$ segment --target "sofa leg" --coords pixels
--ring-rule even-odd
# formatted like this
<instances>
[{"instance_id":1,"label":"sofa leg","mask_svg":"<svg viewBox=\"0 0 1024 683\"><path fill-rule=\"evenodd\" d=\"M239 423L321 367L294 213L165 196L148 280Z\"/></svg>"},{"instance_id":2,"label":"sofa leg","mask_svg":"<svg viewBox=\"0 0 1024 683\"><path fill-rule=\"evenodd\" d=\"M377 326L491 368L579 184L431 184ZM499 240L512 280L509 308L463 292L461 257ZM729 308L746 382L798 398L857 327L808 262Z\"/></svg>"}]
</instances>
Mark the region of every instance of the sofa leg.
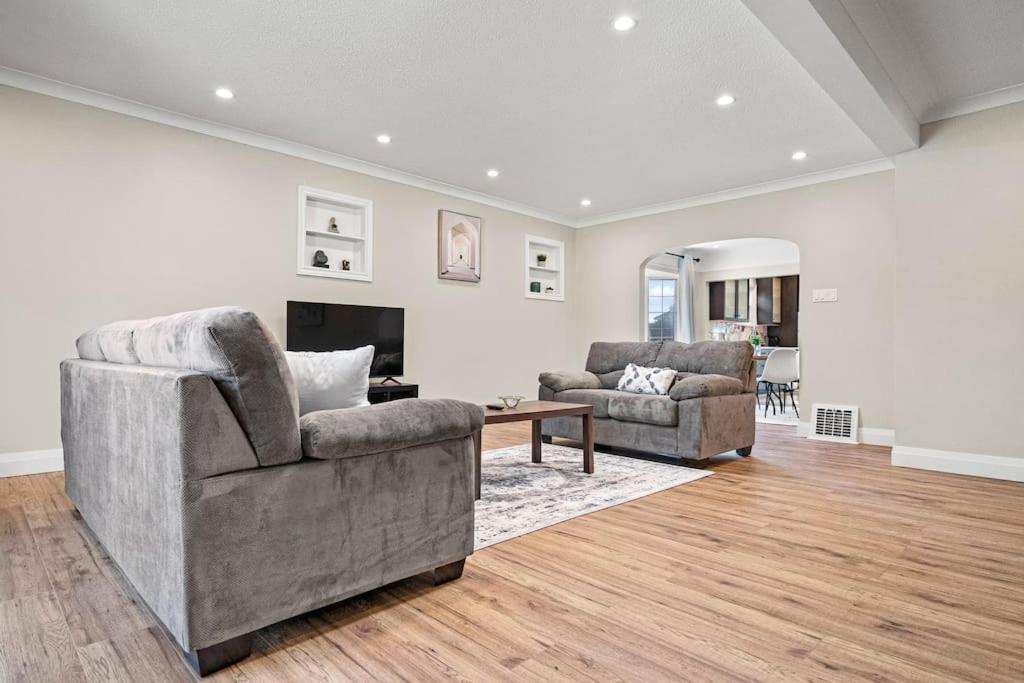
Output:
<instances>
[{"instance_id":1,"label":"sofa leg","mask_svg":"<svg viewBox=\"0 0 1024 683\"><path fill-rule=\"evenodd\" d=\"M433 582L435 586L457 579L461 577L464 570L465 558L457 561L438 567L433 570Z\"/></svg>"},{"instance_id":2,"label":"sofa leg","mask_svg":"<svg viewBox=\"0 0 1024 683\"><path fill-rule=\"evenodd\" d=\"M546 444L552 444L553 440L553 437L549 435L542 435L541 438L542 442Z\"/></svg>"},{"instance_id":3,"label":"sofa leg","mask_svg":"<svg viewBox=\"0 0 1024 683\"><path fill-rule=\"evenodd\" d=\"M202 677L241 661L250 656L254 639L255 632L250 632L209 647L184 653L186 661L197 674Z\"/></svg>"},{"instance_id":4,"label":"sofa leg","mask_svg":"<svg viewBox=\"0 0 1024 683\"><path fill-rule=\"evenodd\" d=\"M752 451L752 445L747 447L741 448L736 450L736 453L740 456L746 457L751 455Z\"/></svg>"}]
</instances>

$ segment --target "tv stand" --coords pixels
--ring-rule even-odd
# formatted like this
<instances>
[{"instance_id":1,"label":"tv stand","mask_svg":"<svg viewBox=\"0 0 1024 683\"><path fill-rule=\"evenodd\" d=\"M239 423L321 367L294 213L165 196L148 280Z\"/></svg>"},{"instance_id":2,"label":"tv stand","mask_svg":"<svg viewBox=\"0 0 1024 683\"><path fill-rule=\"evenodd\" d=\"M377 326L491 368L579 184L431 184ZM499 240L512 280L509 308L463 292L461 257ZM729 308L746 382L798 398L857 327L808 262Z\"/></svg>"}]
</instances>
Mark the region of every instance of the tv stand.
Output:
<instances>
[{"instance_id":1,"label":"tv stand","mask_svg":"<svg viewBox=\"0 0 1024 683\"><path fill-rule=\"evenodd\" d=\"M418 385L402 383L392 378L388 377L380 381L371 382L368 391L368 400L371 404L375 404L409 398L414 398L418 397Z\"/></svg>"}]
</instances>

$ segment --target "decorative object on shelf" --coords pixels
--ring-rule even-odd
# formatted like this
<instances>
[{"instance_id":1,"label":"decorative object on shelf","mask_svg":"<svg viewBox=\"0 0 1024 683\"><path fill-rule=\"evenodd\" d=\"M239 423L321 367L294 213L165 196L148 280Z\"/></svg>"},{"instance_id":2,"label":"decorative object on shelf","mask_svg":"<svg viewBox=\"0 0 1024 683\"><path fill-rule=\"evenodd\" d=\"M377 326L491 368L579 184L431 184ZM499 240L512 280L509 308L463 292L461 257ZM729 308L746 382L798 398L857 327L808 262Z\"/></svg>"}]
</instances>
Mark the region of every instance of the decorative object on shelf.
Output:
<instances>
[{"instance_id":1,"label":"decorative object on shelf","mask_svg":"<svg viewBox=\"0 0 1024 683\"><path fill-rule=\"evenodd\" d=\"M328 262L328 258L323 250L316 250L313 256L312 265L318 268L329 268Z\"/></svg>"},{"instance_id":2,"label":"decorative object on shelf","mask_svg":"<svg viewBox=\"0 0 1024 683\"><path fill-rule=\"evenodd\" d=\"M442 279L476 282L481 281L481 243L482 219L446 210L438 210L438 276Z\"/></svg>"},{"instance_id":3,"label":"decorative object on shelf","mask_svg":"<svg viewBox=\"0 0 1024 683\"><path fill-rule=\"evenodd\" d=\"M512 409L516 408L520 401L524 399L524 397L520 395L503 395L498 397L508 408Z\"/></svg>"},{"instance_id":4,"label":"decorative object on shelf","mask_svg":"<svg viewBox=\"0 0 1024 683\"><path fill-rule=\"evenodd\" d=\"M336 218L332 216L329 221L327 229L327 232L336 234L340 233L339 229L337 225Z\"/></svg>"},{"instance_id":5,"label":"decorative object on shelf","mask_svg":"<svg viewBox=\"0 0 1024 683\"><path fill-rule=\"evenodd\" d=\"M350 271L351 267L351 263L350 261L346 259L342 259L340 266L341 270L346 271Z\"/></svg>"},{"instance_id":6,"label":"decorative object on shelf","mask_svg":"<svg viewBox=\"0 0 1024 683\"><path fill-rule=\"evenodd\" d=\"M566 248L564 242L540 236L525 235L525 253L524 270L525 274L524 291L525 298L550 301L564 301L566 292L565 271Z\"/></svg>"},{"instance_id":7,"label":"decorative object on shelf","mask_svg":"<svg viewBox=\"0 0 1024 683\"><path fill-rule=\"evenodd\" d=\"M547 254L541 253L536 256L537 261L537 265L542 268L546 266L547 258Z\"/></svg>"},{"instance_id":8,"label":"decorative object on shelf","mask_svg":"<svg viewBox=\"0 0 1024 683\"><path fill-rule=\"evenodd\" d=\"M545 293L549 295L554 293L555 291L554 287L550 286L549 286L544 289Z\"/></svg>"},{"instance_id":9,"label":"decorative object on shelf","mask_svg":"<svg viewBox=\"0 0 1024 683\"><path fill-rule=\"evenodd\" d=\"M534 293L541 293L541 283L538 281L530 281L530 291Z\"/></svg>"}]
</instances>

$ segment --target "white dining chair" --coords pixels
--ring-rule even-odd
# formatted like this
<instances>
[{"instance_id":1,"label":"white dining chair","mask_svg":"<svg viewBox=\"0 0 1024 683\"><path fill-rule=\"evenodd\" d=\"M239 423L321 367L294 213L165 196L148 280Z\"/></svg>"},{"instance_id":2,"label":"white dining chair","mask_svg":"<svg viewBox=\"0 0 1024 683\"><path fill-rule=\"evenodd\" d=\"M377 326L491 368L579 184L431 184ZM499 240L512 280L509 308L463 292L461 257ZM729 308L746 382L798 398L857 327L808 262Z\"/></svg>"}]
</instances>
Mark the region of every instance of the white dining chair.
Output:
<instances>
[{"instance_id":1,"label":"white dining chair","mask_svg":"<svg viewBox=\"0 0 1024 683\"><path fill-rule=\"evenodd\" d=\"M761 374L757 379L759 389L762 382L766 385L766 401L763 414L767 415L769 402L775 415L775 405L773 397L773 393L779 397L781 411L785 413L785 397L787 393L798 418L799 412L793 393L793 383L799 381L799 370L798 353L796 349L781 348L773 350L768 356Z\"/></svg>"}]
</instances>

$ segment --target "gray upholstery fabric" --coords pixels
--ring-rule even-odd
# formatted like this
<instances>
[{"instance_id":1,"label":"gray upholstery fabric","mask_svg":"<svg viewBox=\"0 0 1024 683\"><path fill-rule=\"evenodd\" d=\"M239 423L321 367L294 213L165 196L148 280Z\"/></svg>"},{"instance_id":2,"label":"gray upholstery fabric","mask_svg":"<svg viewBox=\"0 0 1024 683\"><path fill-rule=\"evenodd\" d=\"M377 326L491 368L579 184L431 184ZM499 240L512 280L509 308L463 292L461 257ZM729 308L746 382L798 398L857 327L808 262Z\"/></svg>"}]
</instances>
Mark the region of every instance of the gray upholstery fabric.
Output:
<instances>
[{"instance_id":1,"label":"gray upholstery fabric","mask_svg":"<svg viewBox=\"0 0 1024 683\"><path fill-rule=\"evenodd\" d=\"M752 360L753 348L748 342L742 341L727 342L719 341L703 341L690 344L679 342L664 342L653 364L658 367L670 367L678 371L705 374L717 374L735 378L742 382L746 380Z\"/></svg>"},{"instance_id":2,"label":"gray upholstery fabric","mask_svg":"<svg viewBox=\"0 0 1024 683\"><path fill-rule=\"evenodd\" d=\"M589 404L593 406L593 417L598 418L609 418L608 408L609 400L622 393L614 390L600 389L572 389L556 393L552 400L570 403Z\"/></svg>"},{"instance_id":3,"label":"gray upholstery fabric","mask_svg":"<svg viewBox=\"0 0 1024 683\"><path fill-rule=\"evenodd\" d=\"M665 455L677 455L678 451L677 427L660 426L609 419L595 419L593 425L594 441L597 445ZM582 420L578 417L564 417L542 421L542 435L555 436L582 441Z\"/></svg>"},{"instance_id":4,"label":"gray upholstery fabric","mask_svg":"<svg viewBox=\"0 0 1024 683\"><path fill-rule=\"evenodd\" d=\"M135 352L132 332L138 321L128 320L110 323L99 327L82 334L76 341L76 348L81 359L126 364L138 364L139 360Z\"/></svg>"},{"instance_id":5,"label":"gray upholstery fabric","mask_svg":"<svg viewBox=\"0 0 1024 683\"><path fill-rule=\"evenodd\" d=\"M184 647L203 647L469 556L473 550L474 526L473 439L468 437L384 453L332 460L308 460L280 467L266 468L188 483L184 491L183 526L186 549L187 638Z\"/></svg>"},{"instance_id":6,"label":"gray upholstery fabric","mask_svg":"<svg viewBox=\"0 0 1024 683\"><path fill-rule=\"evenodd\" d=\"M663 342L593 342L590 348L585 369L589 372L599 375L622 370L630 363L643 366L649 366L653 365Z\"/></svg>"},{"instance_id":7,"label":"gray upholstery fabric","mask_svg":"<svg viewBox=\"0 0 1024 683\"><path fill-rule=\"evenodd\" d=\"M182 313L124 324L131 325L134 354L142 365L191 369L209 375L224 396L246 434L262 466L296 461L302 456L298 427L298 401L294 383L282 350L272 335L255 314L236 307L221 307ZM103 339L108 328L116 328L117 323L94 330Z\"/></svg>"},{"instance_id":8,"label":"gray upholstery fabric","mask_svg":"<svg viewBox=\"0 0 1024 683\"><path fill-rule=\"evenodd\" d=\"M692 375L676 380L669 393L670 397L677 401L708 396L734 395L744 392L745 383L735 378L714 374L706 375Z\"/></svg>"},{"instance_id":9,"label":"gray upholstery fabric","mask_svg":"<svg viewBox=\"0 0 1024 683\"><path fill-rule=\"evenodd\" d=\"M329 460L306 460L275 467L263 467L223 396L206 374L191 370L73 360L61 365L61 401L66 490L99 541L184 650L203 648L364 591L467 557L473 550L473 437L465 436L367 455ZM479 408L473 407L468 428L479 427Z\"/></svg>"},{"instance_id":10,"label":"gray upholstery fabric","mask_svg":"<svg viewBox=\"0 0 1024 683\"><path fill-rule=\"evenodd\" d=\"M703 459L725 451L752 446L754 437L754 377L751 345L746 342L699 342L691 344L676 342L594 342L587 360L587 371L595 374L603 389L555 391L542 383L537 393L540 399L593 404L595 443L618 448L674 455L688 459ZM625 366L630 362L647 366L673 368L677 373L668 397L626 393L614 390ZM581 420L574 418L558 418L543 421L542 434L580 440L582 433Z\"/></svg>"},{"instance_id":11,"label":"gray upholstery fabric","mask_svg":"<svg viewBox=\"0 0 1024 683\"><path fill-rule=\"evenodd\" d=\"M569 389L602 389L602 383L598 376L590 372L558 371L560 372L542 372L538 379L540 384L557 392Z\"/></svg>"},{"instance_id":12,"label":"gray upholstery fabric","mask_svg":"<svg viewBox=\"0 0 1024 683\"><path fill-rule=\"evenodd\" d=\"M333 459L353 457L470 436L483 428L483 409L477 405L449 399L408 399L369 406L308 413L300 418L300 429L304 456L317 459Z\"/></svg>"},{"instance_id":13,"label":"gray upholstery fabric","mask_svg":"<svg viewBox=\"0 0 1024 683\"><path fill-rule=\"evenodd\" d=\"M608 414L610 418L623 421L665 426L675 426L678 421L678 403L668 396L658 395L632 394L625 392L619 392L617 396L611 398L608 403Z\"/></svg>"}]
</instances>

